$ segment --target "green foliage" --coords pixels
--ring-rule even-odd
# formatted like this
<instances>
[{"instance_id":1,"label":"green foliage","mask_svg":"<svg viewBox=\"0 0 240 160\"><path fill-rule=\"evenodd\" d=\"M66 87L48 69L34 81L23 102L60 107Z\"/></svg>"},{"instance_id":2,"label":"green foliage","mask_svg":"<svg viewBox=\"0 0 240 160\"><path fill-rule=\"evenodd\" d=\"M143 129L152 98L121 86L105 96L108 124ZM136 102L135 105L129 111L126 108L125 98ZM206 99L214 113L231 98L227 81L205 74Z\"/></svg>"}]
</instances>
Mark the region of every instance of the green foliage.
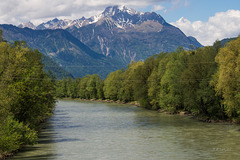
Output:
<instances>
[{"instance_id":1,"label":"green foliage","mask_svg":"<svg viewBox=\"0 0 240 160\"><path fill-rule=\"evenodd\" d=\"M11 45L4 42L0 42L0 155L18 149L22 145L35 143L37 136L37 134L35 130L38 125L51 114L55 103L54 94L55 91L54 86L54 81L52 81L44 71L42 61L42 54L35 50L34 51L28 48L26 43L22 41L23 42L16 42Z\"/></svg>"},{"instance_id":2,"label":"green foliage","mask_svg":"<svg viewBox=\"0 0 240 160\"><path fill-rule=\"evenodd\" d=\"M134 97L134 99L140 102L140 105L148 109L151 109L151 105L150 102L151 102L148 96L148 79L154 69L155 65L156 67L157 60L156 55L149 58L145 61L143 65L141 65L137 68L135 70L133 76L135 81L133 85Z\"/></svg>"},{"instance_id":3,"label":"green foliage","mask_svg":"<svg viewBox=\"0 0 240 160\"><path fill-rule=\"evenodd\" d=\"M57 93L58 97L76 97L71 94L77 95L77 98L90 99L107 99L116 101L129 102L135 101L139 102L142 107L156 110L161 109L173 113L183 110L188 111L194 114L215 119L227 119L225 118L235 119L239 118L240 110L240 96L239 92L240 88L239 82L240 72L240 38L230 42L223 48L221 48L221 41L216 41L213 46L204 47L194 50L186 51L180 46L175 52L169 53L161 53L148 58L145 62L131 62L126 70L118 70L109 74L103 82L97 75L88 75L78 80L64 79L57 82Z\"/></svg>"},{"instance_id":4,"label":"green foliage","mask_svg":"<svg viewBox=\"0 0 240 160\"><path fill-rule=\"evenodd\" d=\"M95 75L88 75L82 78L78 78L74 80L71 78L65 78L62 80L58 80L56 83L56 97L59 98L72 98L91 99L102 99L104 98L103 87L103 81L98 75L94 74Z\"/></svg>"},{"instance_id":5,"label":"green foliage","mask_svg":"<svg viewBox=\"0 0 240 160\"><path fill-rule=\"evenodd\" d=\"M110 73L107 77L104 82L104 86L103 89L105 98L113 100L118 100L118 93L121 87L121 81L122 83L121 74L124 72L121 70L117 70L117 71Z\"/></svg>"},{"instance_id":6,"label":"green foliage","mask_svg":"<svg viewBox=\"0 0 240 160\"><path fill-rule=\"evenodd\" d=\"M91 75L88 80L86 84L86 87L87 97L89 97L89 99L103 99L104 94L103 91L103 81L98 75L94 74L95 75Z\"/></svg>"},{"instance_id":7,"label":"green foliage","mask_svg":"<svg viewBox=\"0 0 240 160\"><path fill-rule=\"evenodd\" d=\"M143 62L139 61L137 62L133 62L130 64L129 65L125 72L124 71L121 75L121 87L118 93L118 99L124 102L129 102L134 101L134 94L133 85L136 81L135 76L134 78L134 73L137 68L143 64Z\"/></svg>"},{"instance_id":8,"label":"green foliage","mask_svg":"<svg viewBox=\"0 0 240 160\"><path fill-rule=\"evenodd\" d=\"M183 108L183 96L182 91L183 87L180 81L180 77L185 69L187 60L185 51L184 50L180 50L171 54L171 56L166 66L166 69L164 74L162 77L160 84L159 104L161 108L166 110L170 112L175 112L178 110Z\"/></svg>"},{"instance_id":9,"label":"green foliage","mask_svg":"<svg viewBox=\"0 0 240 160\"><path fill-rule=\"evenodd\" d=\"M216 117L220 118L222 115L221 111L221 107L219 104L219 99L210 83L212 79L212 75L217 71L217 66L214 60L218 52L217 52L219 48L217 47L206 47L198 49L190 54L188 58L189 63L187 68L182 75L181 80L183 82L184 90L184 99L185 109L190 110L188 111L199 113L197 114L202 114L207 115L211 117Z\"/></svg>"},{"instance_id":10,"label":"green foliage","mask_svg":"<svg viewBox=\"0 0 240 160\"><path fill-rule=\"evenodd\" d=\"M1 126L0 135L0 153L4 153L13 151L19 149L21 145L30 144L35 144L36 142L37 136L37 132L34 130L29 128L29 126L25 125L21 122L14 120L12 116L10 116L4 120L0 125Z\"/></svg>"},{"instance_id":11,"label":"green foliage","mask_svg":"<svg viewBox=\"0 0 240 160\"><path fill-rule=\"evenodd\" d=\"M239 82L240 80L240 37L237 38L237 39L228 43L227 44L224 48L220 49L220 50L216 58L216 62L217 62L219 66L219 70L218 71L215 75L215 89L218 95L222 97L224 99L220 102L225 108L225 110L226 114L230 117L239 117L240 115L240 92L239 94L240 88Z\"/></svg>"},{"instance_id":12,"label":"green foliage","mask_svg":"<svg viewBox=\"0 0 240 160\"><path fill-rule=\"evenodd\" d=\"M166 70L166 66L170 58L170 55L172 54L167 53L163 53L159 55L157 59L158 64L154 69L152 73L148 79L148 87L149 85L148 95L151 100L152 109L160 109L159 102L160 102L159 98L160 98L161 84L161 80Z\"/></svg>"}]
</instances>

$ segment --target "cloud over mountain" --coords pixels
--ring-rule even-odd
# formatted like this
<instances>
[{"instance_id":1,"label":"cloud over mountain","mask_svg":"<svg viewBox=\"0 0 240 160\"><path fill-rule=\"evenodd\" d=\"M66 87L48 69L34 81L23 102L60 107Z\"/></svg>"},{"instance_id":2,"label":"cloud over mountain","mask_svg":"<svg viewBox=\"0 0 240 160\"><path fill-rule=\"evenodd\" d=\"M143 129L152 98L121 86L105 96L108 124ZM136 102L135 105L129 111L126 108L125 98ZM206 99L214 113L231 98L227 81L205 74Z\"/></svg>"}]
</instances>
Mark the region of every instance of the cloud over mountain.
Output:
<instances>
[{"instance_id":1,"label":"cloud over mountain","mask_svg":"<svg viewBox=\"0 0 240 160\"><path fill-rule=\"evenodd\" d=\"M184 0L124 0L116 2L115 0L84 0L51 0L53 1L45 0L0 0L0 24L13 24L17 25L24 22L32 21L35 25L51 19L56 17L62 19L66 18L67 19L75 19L79 18L83 16L88 17L92 15L95 15L99 13L106 7L112 5L125 5L134 8L142 8L159 3L164 2L168 2L172 3L176 1L186 1Z\"/></svg>"},{"instance_id":2,"label":"cloud over mountain","mask_svg":"<svg viewBox=\"0 0 240 160\"><path fill-rule=\"evenodd\" d=\"M240 10L229 10L225 12L219 12L214 15L215 16L208 18L208 22L196 21L192 22L187 19L183 17L181 18L176 22L170 23L175 26L176 26L182 30L186 35L190 35L195 37L204 45L211 45L213 44L215 40L219 39L219 40L230 37L235 37L240 34Z\"/></svg>"}]
</instances>

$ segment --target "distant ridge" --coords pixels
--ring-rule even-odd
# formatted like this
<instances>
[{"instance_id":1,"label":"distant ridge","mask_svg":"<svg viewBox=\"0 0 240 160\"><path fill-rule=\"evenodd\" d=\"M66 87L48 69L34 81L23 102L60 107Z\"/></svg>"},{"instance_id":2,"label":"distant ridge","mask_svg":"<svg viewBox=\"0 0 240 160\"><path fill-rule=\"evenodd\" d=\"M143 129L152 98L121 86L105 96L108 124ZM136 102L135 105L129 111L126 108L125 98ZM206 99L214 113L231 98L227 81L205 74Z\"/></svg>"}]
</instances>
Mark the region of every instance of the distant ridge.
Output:
<instances>
[{"instance_id":1,"label":"distant ridge","mask_svg":"<svg viewBox=\"0 0 240 160\"><path fill-rule=\"evenodd\" d=\"M222 40L221 41L221 46L223 47L229 42L233 40L236 40L238 38L236 37L234 38L226 38Z\"/></svg>"}]
</instances>

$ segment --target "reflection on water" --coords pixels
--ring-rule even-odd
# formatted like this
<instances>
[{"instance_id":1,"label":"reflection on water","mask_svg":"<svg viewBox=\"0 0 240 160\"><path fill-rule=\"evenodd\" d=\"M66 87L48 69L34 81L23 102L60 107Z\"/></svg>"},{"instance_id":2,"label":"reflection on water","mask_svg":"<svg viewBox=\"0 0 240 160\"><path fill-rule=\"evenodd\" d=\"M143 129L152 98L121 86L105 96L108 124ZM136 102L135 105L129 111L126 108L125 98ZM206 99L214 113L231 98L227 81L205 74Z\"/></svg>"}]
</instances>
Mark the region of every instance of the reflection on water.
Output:
<instances>
[{"instance_id":1,"label":"reflection on water","mask_svg":"<svg viewBox=\"0 0 240 160\"><path fill-rule=\"evenodd\" d=\"M40 133L39 140L37 145L27 147L21 152L16 155L13 159L20 160L26 159L56 160L80 159L85 160L118 160L122 159L131 160L144 160L148 159L155 160L163 159L182 160L201 160L205 159L214 160L223 160L227 159L236 160L240 158L240 140L239 126L233 125L214 124L202 123L185 116L160 114L155 112L142 109L134 106L88 102L60 101L56 107L54 115L49 121L45 129Z\"/></svg>"}]
</instances>

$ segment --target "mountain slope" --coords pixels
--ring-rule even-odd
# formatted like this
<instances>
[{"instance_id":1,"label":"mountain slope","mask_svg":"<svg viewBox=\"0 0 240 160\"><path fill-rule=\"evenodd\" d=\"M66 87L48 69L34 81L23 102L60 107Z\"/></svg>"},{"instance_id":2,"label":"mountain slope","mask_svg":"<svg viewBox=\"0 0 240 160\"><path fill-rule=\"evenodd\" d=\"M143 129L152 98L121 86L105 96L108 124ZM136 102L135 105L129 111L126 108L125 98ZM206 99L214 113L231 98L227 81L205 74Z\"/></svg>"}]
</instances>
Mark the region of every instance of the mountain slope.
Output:
<instances>
[{"instance_id":1,"label":"mountain slope","mask_svg":"<svg viewBox=\"0 0 240 160\"><path fill-rule=\"evenodd\" d=\"M233 38L226 38L222 40L221 41L221 46L224 47L228 42L238 39L235 37Z\"/></svg>"},{"instance_id":2,"label":"mountain slope","mask_svg":"<svg viewBox=\"0 0 240 160\"><path fill-rule=\"evenodd\" d=\"M45 64L45 68L44 68L47 73L50 71L53 76L57 79L62 79L66 77L70 77L73 78L72 74L64 70L52 60L49 56L45 55L43 55L43 63Z\"/></svg>"},{"instance_id":3,"label":"mountain slope","mask_svg":"<svg viewBox=\"0 0 240 160\"><path fill-rule=\"evenodd\" d=\"M112 71L119 67L114 67L118 64L111 63L104 55L97 53L93 51L88 47L82 43L68 32L64 30L34 30L27 28L20 28L10 25L0 25L0 27L3 31L3 37L10 42L18 40L23 40L27 42L31 48L35 49L39 49L39 51L49 56L59 65L68 72L72 73L74 77L81 77L87 74L91 74L96 73L104 77L111 71ZM98 69L102 67L107 69L102 70Z\"/></svg>"},{"instance_id":4,"label":"mountain slope","mask_svg":"<svg viewBox=\"0 0 240 160\"><path fill-rule=\"evenodd\" d=\"M109 6L102 13L88 18L82 18L75 20L60 20L56 18L50 21L34 26L30 23L21 25L20 27L28 26L37 29L35 30L24 28L13 28L9 27L5 28L6 35L8 36L7 40L26 40L32 48L37 48L43 53L50 56L56 62L66 70L70 72L76 77L94 73L100 74L103 78L111 71L122 68L126 68L128 64L132 61L144 60L153 55L162 52L170 52L176 50L180 45L185 49L190 49L197 48L202 46L195 38L186 36L181 30L169 24L158 14L154 12L149 12L143 13L124 6Z\"/></svg>"},{"instance_id":5,"label":"mountain slope","mask_svg":"<svg viewBox=\"0 0 240 160\"><path fill-rule=\"evenodd\" d=\"M79 28L74 26L68 27L67 30L73 35L85 44L91 48L95 51L103 54L114 59L119 60L127 64L133 60L144 60L150 56L162 52L168 52L176 50L180 46L186 49L191 49L193 45L197 48L202 46L197 40L192 37L188 37L179 29L169 24L159 15L154 12L150 13L149 12L143 13L138 12L133 10L126 7L119 6L107 7L104 12L97 16L91 18L94 23L90 23Z\"/></svg>"}]
</instances>

